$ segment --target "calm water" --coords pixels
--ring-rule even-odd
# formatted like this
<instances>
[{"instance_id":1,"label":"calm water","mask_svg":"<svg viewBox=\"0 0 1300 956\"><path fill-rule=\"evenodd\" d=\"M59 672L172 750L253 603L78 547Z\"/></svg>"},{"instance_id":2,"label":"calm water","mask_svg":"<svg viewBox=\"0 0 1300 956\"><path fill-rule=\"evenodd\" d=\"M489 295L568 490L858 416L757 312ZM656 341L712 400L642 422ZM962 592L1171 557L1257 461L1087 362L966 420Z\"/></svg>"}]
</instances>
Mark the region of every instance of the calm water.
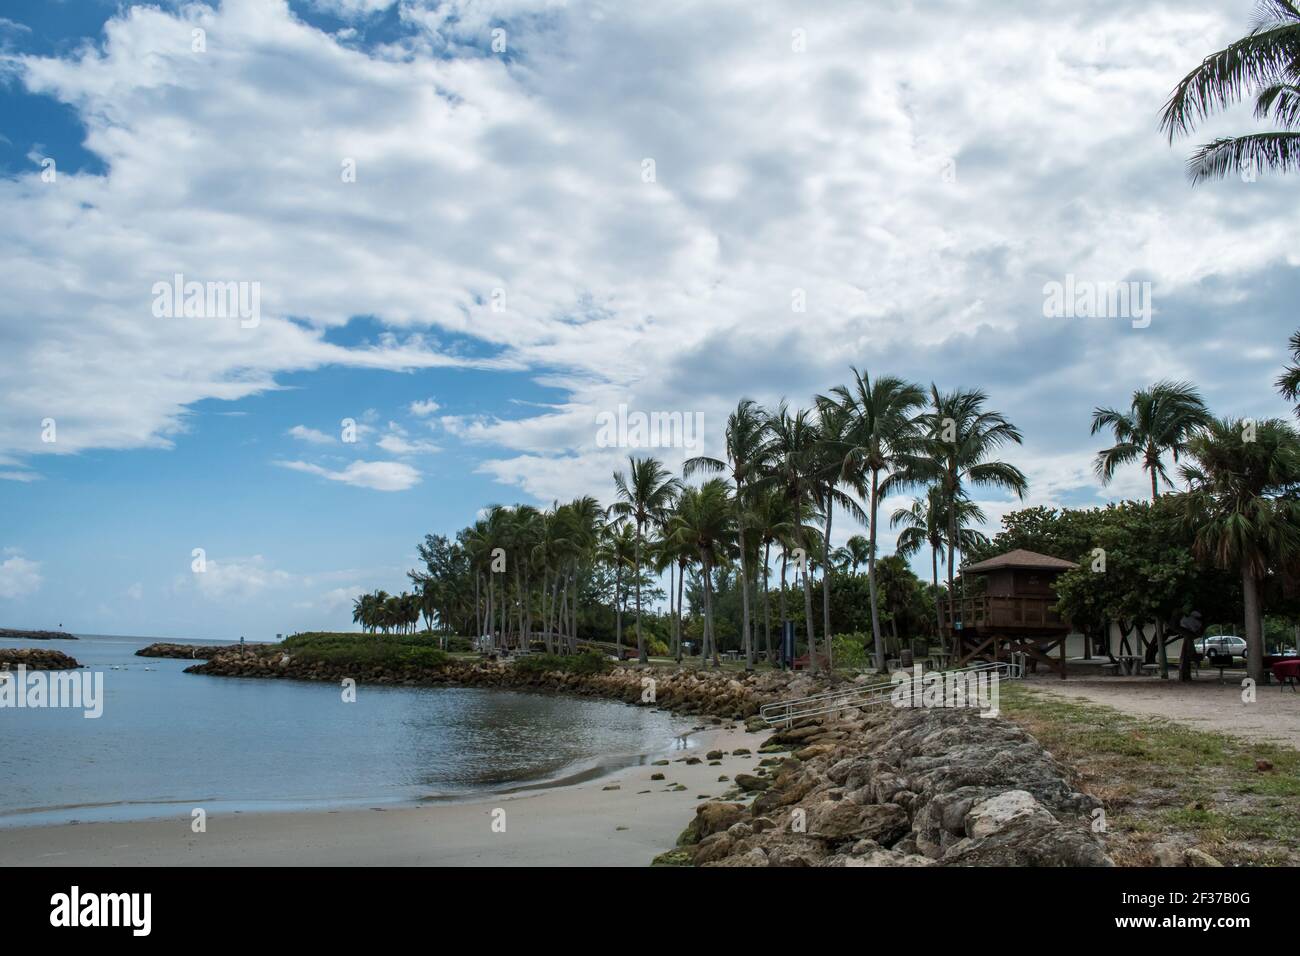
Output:
<instances>
[{"instance_id":1,"label":"calm water","mask_svg":"<svg viewBox=\"0 0 1300 956\"><path fill-rule=\"evenodd\" d=\"M154 638L86 636L76 641L1 641L0 646L57 648L103 675L103 716L85 720L80 710L0 708L0 828L80 820L129 819L168 815L196 806L242 811L393 804L554 783L646 761L683 744L678 738L690 725L673 715L609 701L486 689L358 687L356 703L344 703L335 684L183 675L189 661L135 657L134 652Z\"/></svg>"}]
</instances>

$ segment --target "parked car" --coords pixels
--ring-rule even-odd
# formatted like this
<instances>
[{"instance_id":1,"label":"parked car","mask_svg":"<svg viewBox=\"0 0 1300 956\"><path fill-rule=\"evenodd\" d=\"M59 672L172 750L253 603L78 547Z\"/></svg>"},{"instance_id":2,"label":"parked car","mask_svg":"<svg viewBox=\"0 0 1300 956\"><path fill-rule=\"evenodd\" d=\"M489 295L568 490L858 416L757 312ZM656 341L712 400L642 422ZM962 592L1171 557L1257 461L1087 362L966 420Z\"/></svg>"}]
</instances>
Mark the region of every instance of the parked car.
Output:
<instances>
[{"instance_id":1,"label":"parked car","mask_svg":"<svg viewBox=\"0 0 1300 956\"><path fill-rule=\"evenodd\" d=\"M1197 652L1207 656L1214 655L1245 658L1247 647L1246 641L1242 637L1228 635L1201 637L1194 642L1194 647Z\"/></svg>"}]
</instances>

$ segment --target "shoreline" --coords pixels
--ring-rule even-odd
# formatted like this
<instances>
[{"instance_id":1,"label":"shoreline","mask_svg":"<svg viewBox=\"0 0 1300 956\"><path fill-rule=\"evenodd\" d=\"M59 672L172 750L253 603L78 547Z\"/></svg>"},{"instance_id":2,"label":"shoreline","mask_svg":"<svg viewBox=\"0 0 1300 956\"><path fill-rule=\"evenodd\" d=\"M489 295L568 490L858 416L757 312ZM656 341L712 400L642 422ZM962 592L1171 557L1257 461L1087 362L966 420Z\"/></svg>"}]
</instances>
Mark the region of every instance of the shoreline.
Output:
<instances>
[{"instance_id":1,"label":"shoreline","mask_svg":"<svg viewBox=\"0 0 1300 956\"><path fill-rule=\"evenodd\" d=\"M117 865L121 866L432 865L603 865L648 866L656 855L672 848L690 821L703 794L716 798L732 785L717 778L753 770L761 756L757 752L768 731L749 732L739 725L707 728L687 734L700 761L692 766L683 762L688 749L673 748L651 757L668 765L642 762L576 782L518 787L510 790L370 809L324 809L244 812L208 812L206 833L192 833L189 808L173 816L137 821L70 823L4 828L0 833L0 866ZM726 752L716 767L702 757L712 748ZM504 810L505 832L495 832L492 823L500 818ZM736 748L749 749L750 755L733 755ZM664 780L649 779L662 772Z\"/></svg>"}]
</instances>

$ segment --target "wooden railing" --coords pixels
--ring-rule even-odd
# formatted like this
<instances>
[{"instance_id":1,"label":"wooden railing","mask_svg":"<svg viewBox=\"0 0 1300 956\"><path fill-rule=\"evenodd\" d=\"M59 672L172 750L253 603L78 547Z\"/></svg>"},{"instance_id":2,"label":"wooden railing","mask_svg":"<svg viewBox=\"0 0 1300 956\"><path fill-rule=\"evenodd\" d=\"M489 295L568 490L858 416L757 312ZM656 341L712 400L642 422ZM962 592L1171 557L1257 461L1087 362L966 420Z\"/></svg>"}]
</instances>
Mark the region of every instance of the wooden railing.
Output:
<instances>
[{"instance_id":1,"label":"wooden railing","mask_svg":"<svg viewBox=\"0 0 1300 956\"><path fill-rule=\"evenodd\" d=\"M1014 628L1067 627L1067 623L1054 608L1057 598L1053 597L1003 597L986 595L958 601L956 607L956 617L962 624L963 629L1001 627ZM944 628L951 629L953 625L947 601L941 601Z\"/></svg>"}]
</instances>

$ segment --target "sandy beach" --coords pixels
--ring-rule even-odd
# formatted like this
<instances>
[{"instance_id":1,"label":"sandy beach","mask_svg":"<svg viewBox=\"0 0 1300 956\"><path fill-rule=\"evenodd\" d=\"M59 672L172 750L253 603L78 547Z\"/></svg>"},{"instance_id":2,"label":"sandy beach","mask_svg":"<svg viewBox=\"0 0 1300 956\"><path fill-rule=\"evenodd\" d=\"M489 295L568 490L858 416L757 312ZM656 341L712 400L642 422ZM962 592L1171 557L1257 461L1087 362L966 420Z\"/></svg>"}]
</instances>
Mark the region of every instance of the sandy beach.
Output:
<instances>
[{"instance_id":1,"label":"sandy beach","mask_svg":"<svg viewBox=\"0 0 1300 956\"><path fill-rule=\"evenodd\" d=\"M690 734L691 749L666 752L654 759L669 759L668 766L640 765L570 786L520 792L464 802L378 809L242 814L208 813L206 833L192 833L190 815L138 822L87 823L0 830L0 866L263 866L286 865L474 866L478 865L643 866L672 845L691 819L702 795L718 797L732 785L717 778L753 770L765 734L736 729L711 729ZM710 766L704 755L713 748L727 752L719 766ZM493 832L498 810L504 810L504 832ZM702 760L693 766L682 762L686 753ZM749 748L750 756L732 756L735 748ZM665 780L650 780L654 773L664 773Z\"/></svg>"}]
</instances>

